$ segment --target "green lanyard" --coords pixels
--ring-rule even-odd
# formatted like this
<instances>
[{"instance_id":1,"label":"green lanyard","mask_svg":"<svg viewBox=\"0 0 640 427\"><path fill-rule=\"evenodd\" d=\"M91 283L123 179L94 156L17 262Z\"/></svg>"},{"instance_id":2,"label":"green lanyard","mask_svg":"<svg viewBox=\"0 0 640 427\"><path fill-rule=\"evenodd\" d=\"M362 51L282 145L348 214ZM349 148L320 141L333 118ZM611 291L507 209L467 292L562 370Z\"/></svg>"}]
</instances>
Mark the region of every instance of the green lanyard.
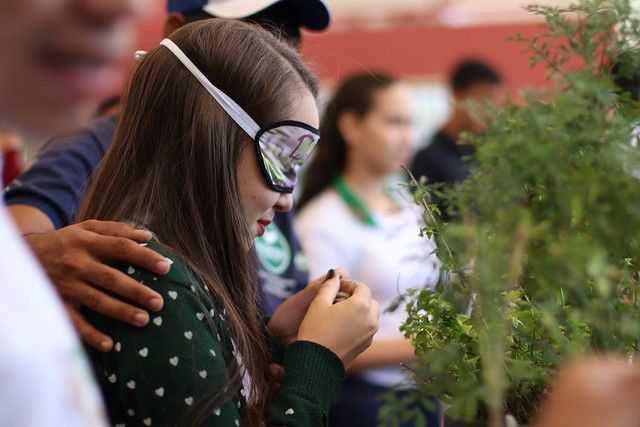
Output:
<instances>
[{"instance_id":1,"label":"green lanyard","mask_svg":"<svg viewBox=\"0 0 640 427\"><path fill-rule=\"evenodd\" d=\"M375 228L377 223L367 207L346 185L341 176L337 176L332 183L334 187L345 202L364 223Z\"/></svg>"}]
</instances>

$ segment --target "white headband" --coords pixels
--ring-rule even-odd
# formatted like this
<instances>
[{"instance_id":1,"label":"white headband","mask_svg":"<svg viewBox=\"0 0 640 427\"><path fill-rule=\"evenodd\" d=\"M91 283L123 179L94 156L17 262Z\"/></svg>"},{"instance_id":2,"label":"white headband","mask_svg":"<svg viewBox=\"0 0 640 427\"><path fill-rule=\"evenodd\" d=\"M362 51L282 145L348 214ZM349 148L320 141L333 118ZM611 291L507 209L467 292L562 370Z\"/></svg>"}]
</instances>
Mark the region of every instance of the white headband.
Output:
<instances>
[{"instance_id":1,"label":"white headband","mask_svg":"<svg viewBox=\"0 0 640 427\"><path fill-rule=\"evenodd\" d=\"M166 38L159 43L169 49L185 66L198 80L205 88L216 100L219 104L240 127L254 140L260 128L257 124L239 105L223 92L213 85L207 78L183 52L174 42Z\"/></svg>"}]
</instances>

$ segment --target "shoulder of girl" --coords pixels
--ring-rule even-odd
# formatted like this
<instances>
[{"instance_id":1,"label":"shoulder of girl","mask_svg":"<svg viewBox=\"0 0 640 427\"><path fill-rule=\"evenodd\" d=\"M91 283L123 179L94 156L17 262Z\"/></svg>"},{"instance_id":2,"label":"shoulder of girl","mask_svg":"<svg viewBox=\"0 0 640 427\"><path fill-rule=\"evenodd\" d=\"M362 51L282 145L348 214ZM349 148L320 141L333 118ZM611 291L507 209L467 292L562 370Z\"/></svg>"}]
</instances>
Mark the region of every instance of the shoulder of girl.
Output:
<instances>
[{"instance_id":1,"label":"shoulder of girl","mask_svg":"<svg viewBox=\"0 0 640 427\"><path fill-rule=\"evenodd\" d=\"M149 243L141 244L162 255L171 261L171 267L168 273L164 275L155 274L139 266L125 261L117 260L105 260L104 263L121 271L135 279L152 287L152 282L161 281L183 282L190 274L184 263L180 257L169 249L162 245L154 238Z\"/></svg>"}]
</instances>

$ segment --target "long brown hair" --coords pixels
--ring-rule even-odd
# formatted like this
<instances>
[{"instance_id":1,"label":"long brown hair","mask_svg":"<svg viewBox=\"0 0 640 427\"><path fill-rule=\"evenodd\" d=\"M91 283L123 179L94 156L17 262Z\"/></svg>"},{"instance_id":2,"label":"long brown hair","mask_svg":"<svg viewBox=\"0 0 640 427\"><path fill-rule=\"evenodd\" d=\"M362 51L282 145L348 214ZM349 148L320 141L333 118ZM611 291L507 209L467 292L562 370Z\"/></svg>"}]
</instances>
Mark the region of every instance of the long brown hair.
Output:
<instances>
[{"instance_id":1,"label":"long brown hair","mask_svg":"<svg viewBox=\"0 0 640 427\"><path fill-rule=\"evenodd\" d=\"M249 425L259 424L266 408L268 386L266 377L267 355L261 340L259 322L259 293L246 251L252 241L239 194L236 173L240 153L251 140L192 75L166 47L160 46L149 52L137 63L124 99L122 112L112 145L100 166L76 221L92 219L135 222L153 231L160 242L182 257L203 279L217 301L226 311L225 319L232 338L243 359L243 366L252 379L252 405L243 411L243 422ZM171 38L211 82L237 102L261 127L291 117L293 101L307 90L317 97L317 80L295 51L266 31L238 21L211 19L188 24L172 34ZM193 419L199 423L228 397L212 398ZM241 374L236 364L231 363L229 388L237 391Z\"/></svg>"},{"instance_id":2,"label":"long brown hair","mask_svg":"<svg viewBox=\"0 0 640 427\"><path fill-rule=\"evenodd\" d=\"M342 173L347 163L347 145L338 127L338 118L344 111L352 111L360 118L364 118L374 106L374 93L381 89L387 88L397 82L396 78L380 73L363 73L353 75L342 82L336 90L326 107L320 126L321 141L317 147L305 174L302 192L296 206L300 208L314 197L332 184L334 179Z\"/></svg>"}]
</instances>

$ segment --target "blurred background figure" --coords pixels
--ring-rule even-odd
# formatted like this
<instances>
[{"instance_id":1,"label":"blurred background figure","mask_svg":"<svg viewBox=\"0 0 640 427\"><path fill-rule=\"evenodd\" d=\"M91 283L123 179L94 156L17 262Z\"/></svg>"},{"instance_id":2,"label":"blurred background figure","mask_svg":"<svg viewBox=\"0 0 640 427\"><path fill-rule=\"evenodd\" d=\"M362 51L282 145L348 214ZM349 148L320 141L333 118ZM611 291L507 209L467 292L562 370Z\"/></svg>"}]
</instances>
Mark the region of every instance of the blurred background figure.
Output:
<instances>
[{"instance_id":1,"label":"blurred background figure","mask_svg":"<svg viewBox=\"0 0 640 427\"><path fill-rule=\"evenodd\" d=\"M601 427L605 426L626 427L636 427L640 425L640 368L635 364L629 364L628 360L605 359L588 359L570 364L560 371L552 385L551 392L542 403L537 420L533 425L537 427Z\"/></svg>"},{"instance_id":2,"label":"blurred background figure","mask_svg":"<svg viewBox=\"0 0 640 427\"><path fill-rule=\"evenodd\" d=\"M422 223L420 210L409 195L399 186L386 186L386 179L402 170L401 166L408 162L414 150L415 138L412 127L415 114L413 95L408 85L381 73L353 75L340 84L327 106L320 128L322 137L306 174L295 220L295 228L309 260L310 274L316 276L338 266L347 268L355 280L367 283L383 311L393 305L399 295L409 288L432 288L439 280L441 263L433 252L435 247L434 241L418 235ZM372 345L355 360L335 400L329 416L330 426L377 426L377 412L383 402L376 400L380 394L403 382L406 374L400 364L416 360L411 342L398 329L406 317L403 309L381 313L379 328ZM437 414L430 413L429 426L437 426Z\"/></svg>"},{"instance_id":3,"label":"blurred background figure","mask_svg":"<svg viewBox=\"0 0 640 427\"><path fill-rule=\"evenodd\" d=\"M618 57L612 66L610 72L613 77L613 81L617 94L626 96L626 100L620 103L619 107L625 108L630 103L632 104L631 111L637 112L638 108L638 102L640 102L640 70L633 67L633 62L631 56L627 54ZM630 142L633 147L638 147L640 140L640 117L636 114L635 126L632 130L631 140ZM634 176L640 179L640 171L633 171Z\"/></svg>"},{"instance_id":4,"label":"blurred background figure","mask_svg":"<svg viewBox=\"0 0 640 427\"><path fill-rule=\"evenodd\" d=\"M411 166L411 171L416 179L422 176L426 176L429 182L452 182L464 180L468 175L468 156L473 154L473 147L467 145L457 144L461 133L466 132L479 133L483 131L483 127L472 118L464 104L469 101L480 102L486 99L495 103L499 99L501 87L501 76L488 65L480 61L468 60L458 65L451 76L450 83L454 105L453 112L445 124L431 139L426 147L417 152Z\"/></svg>"},{"instance_id":5,"label":"blurred background figure","mask_svg":"<svg viewBox=\"0 0 640 427\"><path fill-rule=\"evenodd\" d=\"M2 181L5 185L9 183L14 179L21 174L24 168L24 158L22 137L21 136L17 129L10 127L0 127L0 152L3 158Z\"/></svg>"},{"instance_id":6,"label":"blurred background figure","mask_svg":"<svg viewBox=\"0 0 640 427\"><path fill-rule=\"evenodd\" d=\"M132 52L135 39L135 21L146 9L151 0L116 0L103 2L91 0L50 0L18 2L3 0L7 4L12 3L3 17L3 27L0 32L3 65L0 92L3 96L0 117L18 126L25 133L47 137L56 132L84 124L91 116L102 96L118 88L122 81L122 62L128 60ZM28 20L18 19L23 11L32 7L38 9ZM19 32L8 33L17 25L23 26Z\"/></svg>"},{"instance_id":7,"label":"blurred background figure","mask_svg":"<svg viewBox=\"0 0 640 427\"><path fill-rule=\"evenodd\" d=\"M468 111L468 102L479 103L486 99L496 104L500 97L502 80L498 72L485 63L475 60L466 60L457 66L451 76L450 83L454 103L453 112L445 124L431 139L427 146L416 153L410 169L415 179L419 181L422 176L426 177L428 183L450 183L462 181L469 176L469 167L474 151L472 146L459 143L460 135L464 132L479 133L483 131L482 125L476 122ZM440 210L444 213L441 205Z\"/></svg>"}]
</instances>

